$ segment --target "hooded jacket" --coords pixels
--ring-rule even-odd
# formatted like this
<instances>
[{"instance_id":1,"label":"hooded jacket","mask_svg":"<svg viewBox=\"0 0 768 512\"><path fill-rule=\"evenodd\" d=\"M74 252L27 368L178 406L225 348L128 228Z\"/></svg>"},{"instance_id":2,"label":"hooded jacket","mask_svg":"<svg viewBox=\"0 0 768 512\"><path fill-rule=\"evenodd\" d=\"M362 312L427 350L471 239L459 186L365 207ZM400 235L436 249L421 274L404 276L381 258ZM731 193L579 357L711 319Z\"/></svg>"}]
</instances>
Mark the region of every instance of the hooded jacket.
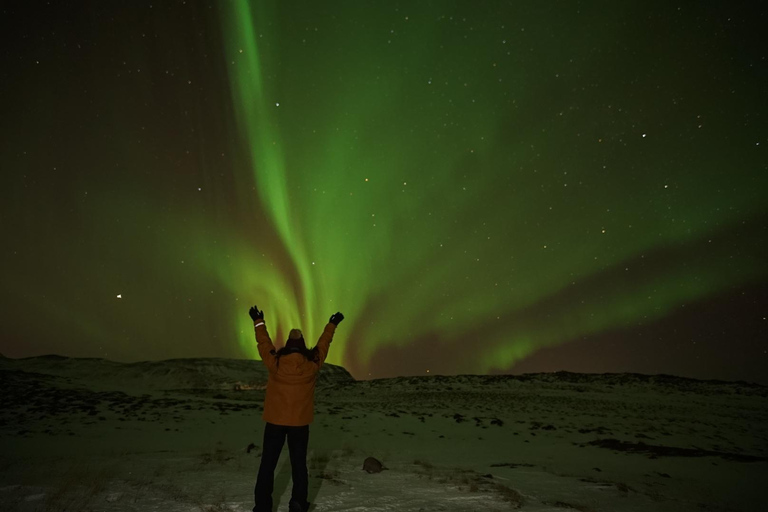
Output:
<instances>
[{"instance_id":1,"label":"hooded jacket","mask_svg":"<svg viewBox=\"0 0 768 512\"><path fill-rule=\"evenodd\" d=\"M317 361L309 361L300 353L291 353L281 356L278 364L276 351L263 320L258 320L255 324L255 333L259 353L268 370L269 374L264 405L263 420L273 424L287 426L303 426L312 423L314 415L314 394L316 378L319 371L326 358L336 327L333 323L328 323L317 343Z\"/></svg>"}]
</instances>

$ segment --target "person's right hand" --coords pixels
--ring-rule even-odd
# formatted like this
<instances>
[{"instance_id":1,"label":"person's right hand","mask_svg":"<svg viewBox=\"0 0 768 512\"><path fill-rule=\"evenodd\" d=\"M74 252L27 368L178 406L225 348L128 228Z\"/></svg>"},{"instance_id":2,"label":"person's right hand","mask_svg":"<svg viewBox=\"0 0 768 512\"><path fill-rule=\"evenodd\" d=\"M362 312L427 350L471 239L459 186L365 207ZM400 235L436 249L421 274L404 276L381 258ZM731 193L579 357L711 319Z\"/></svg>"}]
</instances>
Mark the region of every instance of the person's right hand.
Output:
<instances>
[{"instance_id":1,"label":"person's right hand","mask_svg":"<svg viewBox=\"0 0 768 512\"><path fill-rule=\"evenodd\" d=\"M249 313L250 316L254 322L258 320L263 320L264 316L263 312L258 309L256 305L254 305L254 306L250 308Z\"/></svg>"},{"instance_id":2,"label":"person's right hand","mask_svg":"<svg viewBox=\"0 0 768 512\"><path fill-rule=\"evenodd\" d=\"M338 312L333 315L330 318L329 322L332 323L337 326L344 318L343 314L340 312Z\"/></svg>"}]
</instances>

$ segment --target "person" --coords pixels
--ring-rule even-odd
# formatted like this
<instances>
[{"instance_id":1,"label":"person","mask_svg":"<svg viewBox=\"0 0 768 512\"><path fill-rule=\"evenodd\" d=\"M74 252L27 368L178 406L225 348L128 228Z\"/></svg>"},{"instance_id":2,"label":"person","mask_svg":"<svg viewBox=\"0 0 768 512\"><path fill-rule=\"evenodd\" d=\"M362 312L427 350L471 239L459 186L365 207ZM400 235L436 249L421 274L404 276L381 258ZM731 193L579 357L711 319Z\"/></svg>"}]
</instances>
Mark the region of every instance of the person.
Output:
<instances>
[{"instance_id":1,"label":"person","mask_svg":"<svg viewBox=\"0 0 768 512\"><path fill-rule=\"evenodd\" d=\"M266 327L263 313L255 305L248 311L253 321L259 353L269 372L263 415L265 423L262 456L254 492L255 505L252 512L271 512L275 469L287 436L292 475L292 493L289 505L289 512L305 512L309 509L308 494L308 475L306 462L309 434L309 425L314 419L314 393L317 374L325 360L337 326L345 317L339 312L333 314L313 350L307 349L302 332L298 329L292 329L284 347L276 351Z\"/></svg>"}]
</instances>

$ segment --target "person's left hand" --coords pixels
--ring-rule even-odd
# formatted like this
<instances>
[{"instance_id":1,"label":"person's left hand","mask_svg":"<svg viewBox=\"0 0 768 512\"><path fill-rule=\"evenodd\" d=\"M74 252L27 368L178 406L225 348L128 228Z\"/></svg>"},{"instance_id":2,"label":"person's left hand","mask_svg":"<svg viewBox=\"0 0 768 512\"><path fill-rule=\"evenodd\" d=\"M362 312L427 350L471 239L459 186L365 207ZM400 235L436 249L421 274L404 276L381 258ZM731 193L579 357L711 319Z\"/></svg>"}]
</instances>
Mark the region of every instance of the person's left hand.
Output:
<instances>
[{"instance_id":1,"label":"person's left hand","mask_svg":"<svg viewBox=\"0 0 768 512\"><path fill-rule=\"evenodd\" d=\"M337 326L344 319L344 315L340 312L336 313L330 317L329 323L332 323Z\"/></svg>"},{"instance_id":2,"label":"person's left hand","mask_svg":"<svg viewBox=\"0 0 768 512\"><path fill-rule=\"evenodd\" d=\"M252 318L254 322L258 320L263 320L264 316L263 312L258 309L256 305L254 305L254 306L250 308L249 313L250 317Z\"/></svg>"}]
</instances>

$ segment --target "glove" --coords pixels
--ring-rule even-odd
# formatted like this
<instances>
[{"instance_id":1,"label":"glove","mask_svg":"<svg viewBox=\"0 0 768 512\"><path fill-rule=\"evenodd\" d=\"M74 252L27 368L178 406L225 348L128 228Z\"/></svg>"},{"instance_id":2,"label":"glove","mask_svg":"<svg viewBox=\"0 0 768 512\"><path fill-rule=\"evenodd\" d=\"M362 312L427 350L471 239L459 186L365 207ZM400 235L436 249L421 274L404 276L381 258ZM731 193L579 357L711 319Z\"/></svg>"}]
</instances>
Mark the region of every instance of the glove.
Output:
<instances>
[{"instance_id":1,"label":"glove","mask_svg":"<svg viewBox=\"0 0 768 512\"><path fill-rule=\"evenodd\" d=\"M250 316L254 322L258 320L263 320L264 316L263 312L258 309L256 305L254 305L254 306L250 308L249 313Z\"/></svg>"},{"instance_id":2,"label":"glove","mask_svg":"<svg viewBox=\"0 0 768 512\"><path fill-rule=\"evenodd\" d=\"M329 322L332 323L337 326L344 319L344 315L341 312L337 312L337 313L331 316Z\"/></svg>"}]
</instances>

